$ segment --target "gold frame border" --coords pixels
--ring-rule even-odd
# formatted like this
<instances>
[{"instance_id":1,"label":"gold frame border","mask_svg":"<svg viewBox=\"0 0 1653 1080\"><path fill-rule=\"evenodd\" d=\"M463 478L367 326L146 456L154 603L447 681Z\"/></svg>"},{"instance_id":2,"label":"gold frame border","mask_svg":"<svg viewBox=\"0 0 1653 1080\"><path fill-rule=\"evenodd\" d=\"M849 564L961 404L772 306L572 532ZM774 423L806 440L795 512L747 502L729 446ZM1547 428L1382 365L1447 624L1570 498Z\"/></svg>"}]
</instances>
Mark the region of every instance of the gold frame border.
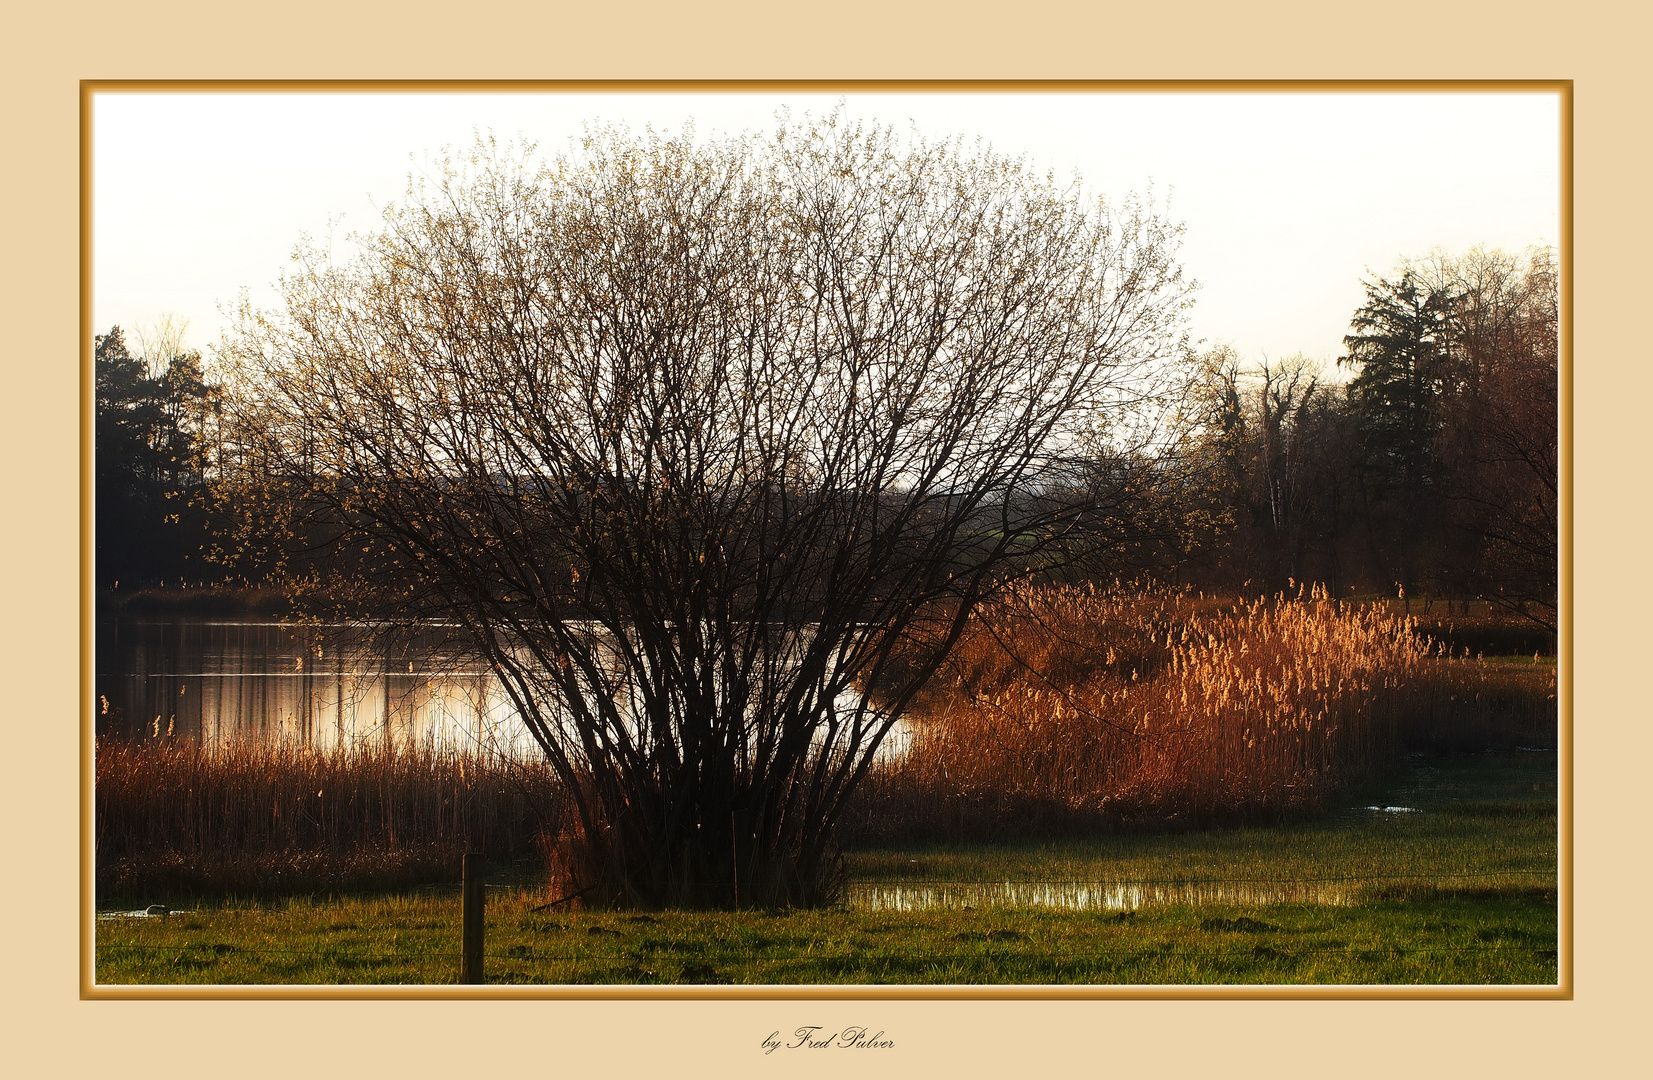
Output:
<instances>
[{"instance_id":1,"label":"gold frame border","mask_svg":"<svg viewBox=\"0 0 1653 1080\"><path fill-rule=\"evenodd\" d=\"M1208 79L1204 80L730 79L417 80L333 79L84 79L79 81L80 563L80 1000L1206 1000L1574 1000L1573 692L1574 688L1573 483L1574 82L1570 79ZM778 90L801 92L1190 93L1514 92L1556 93L1560 110L1560 263L1558 578L1558 984L1552 985L1149 985L1067 986L998 984L979 986L760 985L747 987L366 985L362 986L267 985L117 986L95 982L94 713L93 461L95 418L92 305L92 171L93 97L99 93L185 92L384 93L756 92Z\"/></svg>"}]
</instances>

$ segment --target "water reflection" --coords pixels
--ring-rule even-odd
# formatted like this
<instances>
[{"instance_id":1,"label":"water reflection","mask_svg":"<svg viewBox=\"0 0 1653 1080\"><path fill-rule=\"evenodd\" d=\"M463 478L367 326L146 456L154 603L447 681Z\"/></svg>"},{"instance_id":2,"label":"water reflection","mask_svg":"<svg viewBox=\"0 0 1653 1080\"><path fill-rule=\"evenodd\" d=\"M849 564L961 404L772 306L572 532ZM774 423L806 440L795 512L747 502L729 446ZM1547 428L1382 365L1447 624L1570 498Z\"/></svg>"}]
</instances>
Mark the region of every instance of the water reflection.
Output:
<instances>
[{"instance_id":1,"label":"water reflection","mask_svg":"<svg viewBox=\"0 0 1653 1080\"><path fill-rule=\"evenodd\" d=\"M179 618L100 623L97 653L98 730L137 736L196 740L210 746L285 743L332 750L433 748L471 751L530 758L540 754L504 688L484 664L468 656L455 628L431 624L387 640L352 624L296 625L271 621ZM901 752L907 733L898 727L880 750L881 756Z\"/></svg>"},{"instance_id":2,"label":"water reflection","mask_svg":"<svg viewBox=\"0 0 1653 1080\"><path fill-rule=\"evenodd\" d=\"M177 619L122 622L111 628L97 653L100 730L198 740L209 745L288 742L324 749L439 747L522 755L537 752L500 685L483 664L463 659L450 630L434 625L391 641L371 641L363 628L347 625L298 626L272 622Z\"/></svg>"}]
</instances>

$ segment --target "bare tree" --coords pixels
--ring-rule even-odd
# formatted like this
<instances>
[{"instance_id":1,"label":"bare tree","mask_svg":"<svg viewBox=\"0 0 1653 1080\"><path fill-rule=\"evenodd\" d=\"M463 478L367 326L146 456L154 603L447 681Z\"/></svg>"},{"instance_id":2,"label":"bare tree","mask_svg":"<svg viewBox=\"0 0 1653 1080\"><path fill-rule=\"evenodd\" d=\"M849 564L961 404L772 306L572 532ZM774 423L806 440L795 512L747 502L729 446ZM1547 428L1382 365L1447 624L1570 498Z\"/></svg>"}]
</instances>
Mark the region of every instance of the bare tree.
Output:
<instances>
[{"instance_id":1,"label":"bare tree","mask_svg":"<svg viewBox=\"0 0 1653 1080\"><path fill-rule=\"evenodd\" d=\"M1455 470L1450 490L1451 518L1463 551L1457 573L1471 591L1553 632L1557 627L1559 484L1558 429L1559 405L1559 278L1552 250L1538 247L1521 256L1475 248L1456 259L1437 253L1418 268L1438 291L1452 298L1451 343L1455 376L1444 407L1448 417L1440 452Z\"/></svg>"},{"instance_id":2,"label":"bare tree","mask_svg":"<svg viewBox=\"0 0 1653 1080\"><path fill-rule=\"evenodd\" d=\"M176 357L185 355L184 339L188 326L188 320L164 313L151 323L139 326L135 332L140 348L140 354L148 368L148 374L152 377L160 377Z\"/></svg>"},{"instance_id":3,"label":"bare tree","mask_svg":"<svg viewBox=\"0 0 1653 1080\"><path fill-rule=\"evenodd\" d=\"M222 458L222 501L329 559L290 564L319 594L386 621L439 618L456 622L490 664L572 796L578 817L564 856L578 887L634 904L816 903L831 896L837 867L832 826L887 735L983 598L1059 555L1082 509L1064 496L1066 455L1103 425L1158 403L1168 365L1185 353L1181 318L1189 296L1174 257L1179 230L1134 201L1110 208L980 148L908 140L834 116L818 124L717 143L603 132L545 168L487 145L422 186L345 265L303 248L280 314L247 311L221 353L234 402Z\"/></svg>"},{"instance_id":4,"label":"bare tree","mask_svg":"<svg viewBox=\"0 0 1653 1080\"><path fill-rule=\"evenodd\" d=\"M1209 472L1233 506L1242 513L1256 549L1245 559L1247 577L1261 578L1268 588L1284 588L1289 580L1302 581L1308 573L1327 570L1310 559L1312 541L1334 539L1325 533L1325 518L1335 515L1335 478L1324 457L1336 404L1322 385L1322 365L1302 355L1247 365L1231 346L1222 345L1202 356L1192 394L1191 438L1186 454L1193 468Z\"/></svg>"}]
</instances>

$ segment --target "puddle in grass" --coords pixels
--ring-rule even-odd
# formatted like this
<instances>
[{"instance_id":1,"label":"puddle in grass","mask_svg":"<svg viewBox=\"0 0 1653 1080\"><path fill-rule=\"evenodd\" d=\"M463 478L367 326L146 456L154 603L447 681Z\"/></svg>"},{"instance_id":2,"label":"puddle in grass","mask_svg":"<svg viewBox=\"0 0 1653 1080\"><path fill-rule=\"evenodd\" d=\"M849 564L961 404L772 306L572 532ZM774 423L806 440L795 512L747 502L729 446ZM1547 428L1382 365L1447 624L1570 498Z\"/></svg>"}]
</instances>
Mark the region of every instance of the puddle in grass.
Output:
<instances>
[{"instance_id":1,"label":"puddle in grass","mask_svg":"<svg viewBox=\"0 0 1653 1080\"><path fill-rule=\"evenodd\" d=\"M1390 878L1284 880L1236 877L1228 880L1075 882L946 882L917 880L851 884L845 899L850 909L908 911L1006 906L1043 907L1073 910L1123 911L1151 905L1206 904L1261 905L1285 903L1348 904L1357 900L1364 886L1385 881L1427 880L1444 883L1493 886L1554 883L1553 871L1538 869L1460 873L1447 871ZM1327 816L1326 826L1362 830L1382 821L1421 820L1466 802L1491 801L1554 809L1557 776L1553 750L1525 748L1520 753L1472 755L1428 759L1407 770L1384 794L1398 801L1348 806Z\"/></svg>"},{"instance_id":2,"label":"puddle in grass","mask_svg":"<svg viewBox=\"0 0 1653 1080\"><path fill-rule=\"evenodd\" d=\"M150 908L130 911L113 911L99 912L96 918L100 920L109 920L133 918L160 918L169 915L183 914L184 912L166 908L160 905L152 905Z\"/></svg>"},{"instance_id":3,"label":"puddle in grass","mask_svg":"<svg viewBox=\"0 0 1653 1080\"><path fill-rule=\"evenodd\" d=\"M857 911L955 909L998 906L1041 907L1074 910L1129 910L1148 905L1193 904L1222 904L1249 905L1279 903L1343 904L1351 901L1353 892L1347 883L1336 881L1279 881L1239 880L1219 882L1095 882L909 883L854 884L847 889L846 906Z\"/></svg>"}]
</instances>

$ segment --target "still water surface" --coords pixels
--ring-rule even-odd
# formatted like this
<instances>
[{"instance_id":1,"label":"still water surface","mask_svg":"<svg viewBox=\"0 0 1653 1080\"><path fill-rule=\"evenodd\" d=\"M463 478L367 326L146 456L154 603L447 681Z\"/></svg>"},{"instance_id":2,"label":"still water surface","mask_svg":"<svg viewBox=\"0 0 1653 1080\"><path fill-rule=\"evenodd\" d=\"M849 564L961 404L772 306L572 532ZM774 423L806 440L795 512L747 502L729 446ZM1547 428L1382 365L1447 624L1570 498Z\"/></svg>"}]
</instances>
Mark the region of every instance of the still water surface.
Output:
<instances>
[{"instance_id":1,"label":"still water surface","mask_svg":"<svg viewBox=\"0 0 1653 1080\"><path fill-rule=\"evenodd\" d=\"M351 624L293 625L271 620L187 618L116 620L100 625L96 657L99 731L196 740L210 746L284 743L325 749L450 749L531 757L540 754L503 688L483 663L466 655L456 629L431 624L388 643ZM879 751L882 756L899 753L908 735L899 724Z\"/></svg>"},{"instance_id":2,"label":"still water surface","mask_svg":"<svg viewBox=\"0 0 1653 1080\"><path fill-rule=\"evenodd\" d=\"M449 629L431 626L393 642L371 641L363 628L349 625L295 626L274 621L178 618L121 620L101 629L96 664L100 730L198 740L208 745L285 742L329 749L434 747L529 755L537 751L498 682L479 661L465 659Z\"/></svg>"}]
</instances>

